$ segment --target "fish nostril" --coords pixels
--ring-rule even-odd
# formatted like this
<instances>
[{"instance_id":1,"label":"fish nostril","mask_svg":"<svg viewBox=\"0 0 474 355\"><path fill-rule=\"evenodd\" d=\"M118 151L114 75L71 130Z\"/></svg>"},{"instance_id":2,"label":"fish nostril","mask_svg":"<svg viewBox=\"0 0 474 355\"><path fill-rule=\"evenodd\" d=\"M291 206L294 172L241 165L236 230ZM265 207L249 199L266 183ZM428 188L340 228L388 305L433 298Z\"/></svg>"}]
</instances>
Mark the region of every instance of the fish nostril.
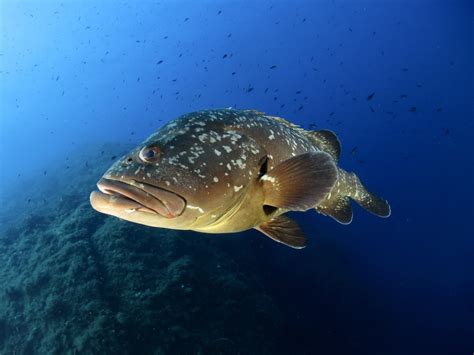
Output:
<instances>
[{"instance_id":1,"label":"fish nostril","mask_svg":"<svg viewBox=\"0 0 474 355\"><path fill-rule=\"evenodd\" d=\"M133 158L132 157L128 157L127 159L122 161L121 164L123 166L127 166L133 162Z\"/></svg>"}]
</instances>

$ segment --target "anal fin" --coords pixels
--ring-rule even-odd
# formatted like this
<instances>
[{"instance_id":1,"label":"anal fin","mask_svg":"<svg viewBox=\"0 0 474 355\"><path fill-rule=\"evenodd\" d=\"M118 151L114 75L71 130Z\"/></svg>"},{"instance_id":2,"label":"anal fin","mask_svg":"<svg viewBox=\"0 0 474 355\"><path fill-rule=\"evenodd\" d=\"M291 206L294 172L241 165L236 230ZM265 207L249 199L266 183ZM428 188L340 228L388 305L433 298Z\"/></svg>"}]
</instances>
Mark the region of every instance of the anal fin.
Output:
<instances>
[{"instance_id":1,"label":"anal fin","mask_svg":"<svg viewBox=\"0 0 474 355\"><path fill-rule=\"evenodd\" d=\"M349 197L337 194L334 194L330 199L325 201L317 206L316 211L324 215L330 216L338 222L342 224L350 224L353 218L353 214L350 199Z\"/></svg>"},{"instance_id":2,"label":"anal fin","mask_svg":"<svg viewBox=\"0 0 474 355\"><path fill-rule=\"evenodd\" d=\"M262 224L254 228L256 229L275 241L296 249L301 249L305 247L307 243L306 237L301 229L296 222L289 218L281 214L280 216L273 218L267 222Z\"/></svg>"}]
</instances>

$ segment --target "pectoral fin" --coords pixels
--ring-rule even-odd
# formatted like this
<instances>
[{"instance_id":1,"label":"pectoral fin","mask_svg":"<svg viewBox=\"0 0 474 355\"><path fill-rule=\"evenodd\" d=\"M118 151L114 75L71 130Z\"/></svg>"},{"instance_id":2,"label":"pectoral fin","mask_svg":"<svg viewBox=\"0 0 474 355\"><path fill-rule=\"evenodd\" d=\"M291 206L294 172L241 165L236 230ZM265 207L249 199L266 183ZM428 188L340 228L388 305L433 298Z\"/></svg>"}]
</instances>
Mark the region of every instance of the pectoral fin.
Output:
<instances>
[{"instance_id":1,"label":"pectoral fin","mask_svg":"<svg viewBox=\"0 0 474 355\"><path fill-rule=\"evenodd\" d=\"M293 157L282 162L273 169L261 177L262 182L265 195L265 204L276 207L296 211L305 211L319 204L331 190L335 183L338 177L338 172L333 160L330 155L324 152L308 152L303 154Z\"/></svg>"},{"instance_id":2,"label":"pectoral fin","mask_svg":"<svg viewBox=\"0 0 474 355\"><path fill-rule=\"evenodd\" d=\"M296 222L285 216L281 215L281 216L276 217L267 222L256 227L255 228L269 237L275 241L282 243L290 247L297 249L303 249L306 245L306 239L303 232L300 228Z\"/></svg>"}]
</instances>

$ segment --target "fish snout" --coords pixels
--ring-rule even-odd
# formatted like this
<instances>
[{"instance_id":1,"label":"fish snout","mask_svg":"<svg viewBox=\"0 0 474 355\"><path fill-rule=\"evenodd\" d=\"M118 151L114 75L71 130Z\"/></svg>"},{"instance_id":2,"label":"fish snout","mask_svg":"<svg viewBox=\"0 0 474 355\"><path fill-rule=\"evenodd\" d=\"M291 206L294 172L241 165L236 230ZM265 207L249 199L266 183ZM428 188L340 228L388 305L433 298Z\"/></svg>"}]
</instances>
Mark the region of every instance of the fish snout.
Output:
<instances>
[{"instance_id":1,"label":"fish snout","mask_svg":"<svg viewBox=\"0 0 474 355\"><path fill-rule=\"evenodd\" d=\"M90 197L92 206L97 210L104 209L104 207L123 210L153 213L157 214L166 218L175 218L182 214L186 206L186 200L173 192L161 188L156 186L132 180L124 181L106 178L101 178L97 184L99 190L92 193Z\"/></svg>"}]
</instances>

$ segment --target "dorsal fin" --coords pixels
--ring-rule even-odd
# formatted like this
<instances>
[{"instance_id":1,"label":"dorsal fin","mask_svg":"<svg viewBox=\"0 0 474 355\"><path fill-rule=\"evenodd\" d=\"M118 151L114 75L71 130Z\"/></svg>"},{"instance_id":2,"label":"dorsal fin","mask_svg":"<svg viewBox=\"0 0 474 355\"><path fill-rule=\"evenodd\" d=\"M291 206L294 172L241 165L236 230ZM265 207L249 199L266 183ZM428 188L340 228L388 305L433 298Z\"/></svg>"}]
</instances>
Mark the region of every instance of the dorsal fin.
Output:
<instances>
[{"instance_id":1,"label":"dorsal fin","mask_svg":"<svg viewBox=\"0 0 474 355\"><path fill-rule=\"evenodd\" d=\"M308 138L315 144L316 144L319 149L330 154L333 159L337 162L339 161L341 151L341 147L340 142L338 138L335 133L329 130L319 130L317 131L307 131L305 132Z\"/></svg>"}]
</instances>

